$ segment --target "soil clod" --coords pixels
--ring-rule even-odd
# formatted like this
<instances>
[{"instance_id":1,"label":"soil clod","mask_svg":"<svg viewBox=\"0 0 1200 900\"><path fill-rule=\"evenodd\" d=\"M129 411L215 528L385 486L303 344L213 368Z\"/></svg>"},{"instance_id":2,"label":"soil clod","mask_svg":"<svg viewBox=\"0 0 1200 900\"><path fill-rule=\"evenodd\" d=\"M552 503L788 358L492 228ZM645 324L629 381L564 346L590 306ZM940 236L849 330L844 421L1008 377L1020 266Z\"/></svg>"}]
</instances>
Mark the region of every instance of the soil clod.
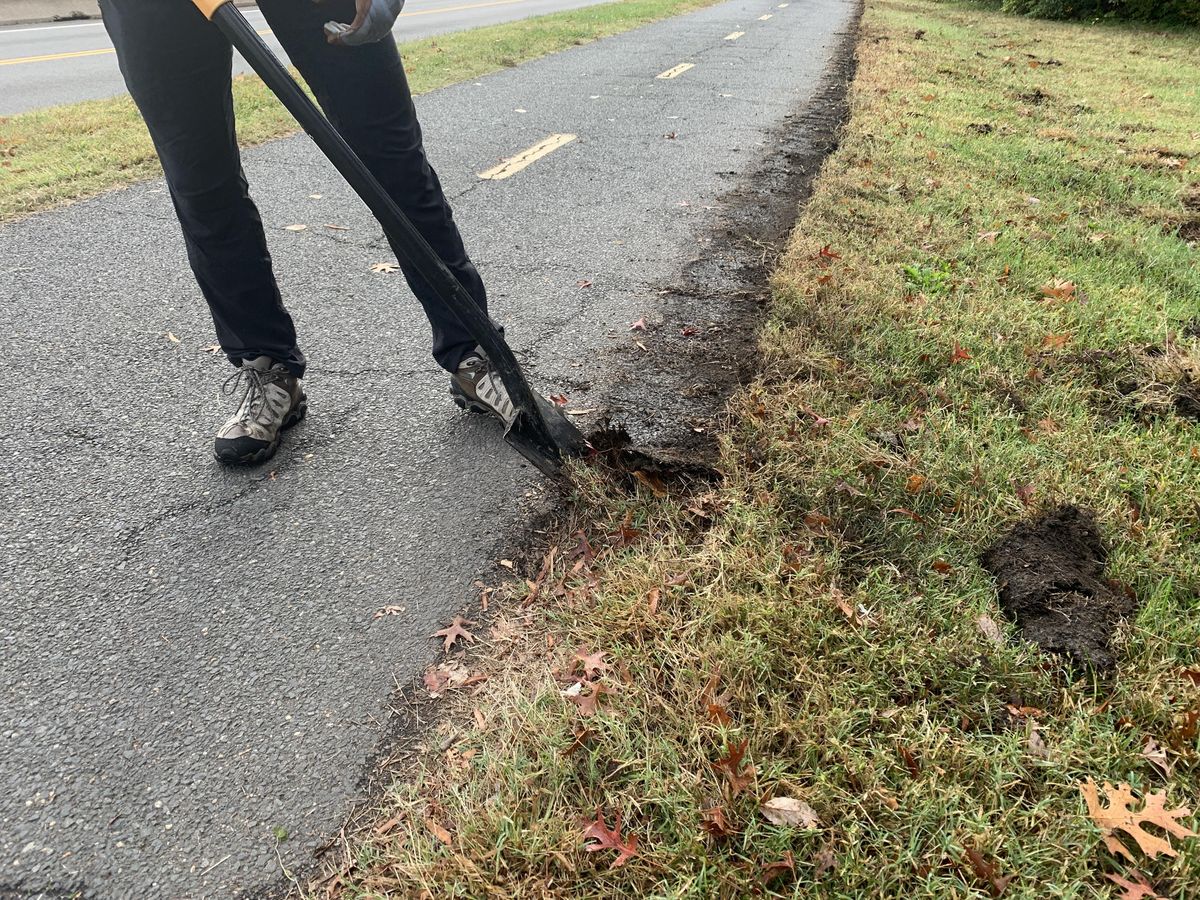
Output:
<instances>
[{"instance_id":1,"label":"soil clod","mask_svg":"<svg viewBox=\"0 0 1200 900\"><path fill-rule=\"evenodd\" d=\"M985 553L981 563L997 579L1002 612L1021 627L1022 635L1048 652L1065 655L1074 663L1108 671L1116 665L1109 641L1118 623L1136 609L1135 597L1114 590L1104 577L1107 552L1101 540L1093 513L1066 505L1033 521L1019 523L997 544Z\"/></svg>"}]
</instances>

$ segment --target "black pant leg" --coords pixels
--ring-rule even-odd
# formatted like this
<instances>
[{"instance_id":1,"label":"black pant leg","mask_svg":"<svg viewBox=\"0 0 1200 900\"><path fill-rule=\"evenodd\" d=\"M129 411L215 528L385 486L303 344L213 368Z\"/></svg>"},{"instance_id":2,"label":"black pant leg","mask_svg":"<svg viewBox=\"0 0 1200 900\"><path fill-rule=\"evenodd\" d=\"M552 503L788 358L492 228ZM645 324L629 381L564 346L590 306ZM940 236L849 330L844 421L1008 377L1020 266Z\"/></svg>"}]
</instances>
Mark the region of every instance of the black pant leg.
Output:
<instances>
[{"instance_id":1,"label":"black pant leg","mask_svg":"<svg viewBox=\"0 0 1200 900\"><path fill-rule=\"evenodd\" d=\"M234 363L264 355L285 363L294 374L303 374L305 360L297 345L294 325L280 298L259 214L249 195L236 140L231 85L231 48L222 35L188 0L100 0L104 22L116 49L121 71L154 141L183 233L191 266L212 314L222 348Z\"/></svg>"},{"instance_id":2,"label":"black pant leg","mask_svg":"<svg viewBox=\"0 0 1200 900\"><path fill-rule=\"evenodd\" d=\"M403 66L394 41L390 39L359 47L328 45L322 30L325 21L353 21L354 0L331 0L317 5L305 0L260 0L259 6L288 55L313 90L327 116L482 309L488 309L485 285L468 255L439 181L425 155L421 132ZM406 265L402 270L432 325L434 359L450 372L477 343L424 279Z\"/></svg>"}]
</instances>

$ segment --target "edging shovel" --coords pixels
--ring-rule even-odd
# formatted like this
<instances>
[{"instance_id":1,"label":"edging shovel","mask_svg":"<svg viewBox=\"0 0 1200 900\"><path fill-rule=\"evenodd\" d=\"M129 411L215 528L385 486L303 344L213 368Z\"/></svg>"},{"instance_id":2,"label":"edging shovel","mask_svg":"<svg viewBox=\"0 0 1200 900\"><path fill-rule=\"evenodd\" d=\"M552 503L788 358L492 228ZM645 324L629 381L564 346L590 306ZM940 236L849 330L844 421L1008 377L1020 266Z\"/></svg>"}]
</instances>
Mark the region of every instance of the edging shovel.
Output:
<instances>
[{"instance_id":1,"label":"edging shovel","mask_svg":"<svg viewBox=\"0 0 1200 900\"><path fill-rule=\"evenodd\" d=\"M505 434L505 440L546 475L557 475L565 458L583 454L588 447L582 433L553 405L531 389L512 352L497 328L445 265L348 144L305 93L230 0L192 0L202 13L219 28L307 133L372 212L398 253L428 282L482 348L504 383L518 415Z\"/></svg>"}]
</instances>

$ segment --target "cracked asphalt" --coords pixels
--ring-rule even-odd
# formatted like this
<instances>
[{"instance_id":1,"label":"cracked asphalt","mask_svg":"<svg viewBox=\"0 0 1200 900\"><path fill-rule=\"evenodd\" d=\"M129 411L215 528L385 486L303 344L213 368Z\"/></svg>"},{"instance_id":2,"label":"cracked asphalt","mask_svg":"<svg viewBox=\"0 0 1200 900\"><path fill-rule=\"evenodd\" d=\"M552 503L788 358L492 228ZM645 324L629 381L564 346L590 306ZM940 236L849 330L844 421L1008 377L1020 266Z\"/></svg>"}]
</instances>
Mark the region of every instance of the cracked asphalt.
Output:
<instances>
[{"instance_id":1,"label":"cracked asphalt","mask_svg":"<svg viewBox=\"0 0 1200 900\"><path fill-rule=\"evenodd\" d=\"M388 726L387 697L431 663L437 645L427 637L470 601L473 581L497 579L496 558L552 495L541 476L501 442L497 425L456 410L428 353L428 327L399 275L372 274L371 264L393 259L376 225L305 137L295 137L249 151L244 162L268 230L279 278L308 354L310 414L269 465L229 471L210 460L211 433L229 410L218 388L231 369L212 352L213 330L189 272L163 184L151 182L0 227L0 479L4 500L0 516L0 896L38 896L64 890L101 898L257 896L311 859L361 793L360 780ZM617 379L629 383L630 322L669 315L660 291L723 225L722 201L777 144L774 136L810 104L855 18L854 0L732 1L417 98L428 147L511 342L538 388L568 393L572 410L603 408ZM505 181L482 181L476 174L559 132L578 137ZM689 61L695 66L671 80L655 76Z\"/></svg>"}]
</instances>

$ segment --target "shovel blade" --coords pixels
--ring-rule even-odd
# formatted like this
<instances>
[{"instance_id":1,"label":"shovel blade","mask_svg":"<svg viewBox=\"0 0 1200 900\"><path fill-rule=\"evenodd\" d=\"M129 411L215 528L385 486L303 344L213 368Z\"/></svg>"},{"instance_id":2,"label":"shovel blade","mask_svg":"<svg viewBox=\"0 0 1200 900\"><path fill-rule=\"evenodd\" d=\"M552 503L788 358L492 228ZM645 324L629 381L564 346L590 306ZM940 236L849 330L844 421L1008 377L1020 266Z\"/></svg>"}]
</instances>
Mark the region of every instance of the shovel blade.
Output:
<instances>
[{"instance_id":1,"label":"shovel blade","mask_svg":"<svg viewBox=\"0 0 1200 900\"><path fill-rule=\"evenodd\" d=\"M561 473L563 463L567 457L581 456L587 452L588 444L582 433L563 413L561 409L535 393L531 392L538 406L535 416L539 413L546 430L537 428L530 414L522 410L505 436L505 441L547 476L555 476Z\"/></svg>"}]
</instances>

